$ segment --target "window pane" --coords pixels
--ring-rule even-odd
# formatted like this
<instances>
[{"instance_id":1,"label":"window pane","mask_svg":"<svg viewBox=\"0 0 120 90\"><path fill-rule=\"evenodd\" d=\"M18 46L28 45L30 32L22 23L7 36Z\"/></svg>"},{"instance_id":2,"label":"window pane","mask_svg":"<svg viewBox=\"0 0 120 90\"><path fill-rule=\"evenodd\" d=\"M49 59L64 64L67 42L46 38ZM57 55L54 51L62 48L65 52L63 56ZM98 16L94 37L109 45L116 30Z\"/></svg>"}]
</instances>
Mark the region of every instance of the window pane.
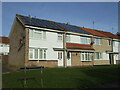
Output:
<instances>
[{"instance_id":1,"label":"window pane","mask_svg":"<svg viewBox=\"0 0 120 90\"><path fill-rule=\"evenodd\" d=\"M39 49L39 59L42 59L42 49Z\"/></svg>"},{"instance_id":2,"label":"window pane","mask_svg":"<svg viewBox=\"0 0 120 90\"><path fill-rule=\"evenodd\" d=\"M44 59L46 59L46 50L44 50Z\"/></svg>"},{"instance_id":3,"label":"window pane","mask_svg":"<svg viewBox=\"0 0 120 90\"><path fill-rule=\"evenodd\" d=\"M29 58L32 59L33 59L33 49L29 49Z\"/></svg>"},{"instance_id":4,"label":"window pane","mask_svg":"<svg viewBox=\"0 0 120 90\"><path fill-rule=\"evenodd\" d=\"M58 33L58 40L62 40L62 34Z\"/></svg>"},{"instance_id":5,"label":"window pane","mask_svg":"<svg viewBox=\"0 0 120 90\"><path fill-rule=\"evenodd\" d=\"M34 53L35 59L38 59L38 49L35 49Z\"/></svg>"},{"instance_id":6,"label":"window pane","mask_svg":"<svg viewBox=\"0 0 120 90\"><path fill-rule=\"evenodd\" d=\"M82 60L84 60L84 53L80 53L82 54Z\"/></svg>"}]
</instances>

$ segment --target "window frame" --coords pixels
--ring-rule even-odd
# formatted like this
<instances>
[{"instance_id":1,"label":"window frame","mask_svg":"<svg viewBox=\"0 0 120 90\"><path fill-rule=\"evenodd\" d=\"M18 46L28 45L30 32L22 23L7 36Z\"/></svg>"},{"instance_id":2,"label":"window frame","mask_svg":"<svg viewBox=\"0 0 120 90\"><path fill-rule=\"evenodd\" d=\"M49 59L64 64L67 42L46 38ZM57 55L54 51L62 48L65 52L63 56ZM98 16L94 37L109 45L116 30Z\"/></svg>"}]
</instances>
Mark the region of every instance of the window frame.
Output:
<instances>
[{"instance_id":1,"label":"window frame","mask_svg":"<svg viewBox=\"0 0 120 90\"><path fill-rule=\"evenodd\" d=\"M94 60L102 60L103 58L103 54L100 52L95 52L94 55L94 57L95 55ZM98 55L97 56L97 54L98 54ZM97 59L97 57L98 57L98 58Z\"/></svg>"},{"instance_id":2,"label":"window frame","mask_svg":"<svg viewBox=\"0 0 120 90\"><path fill-rule=\"evenodd\" d=\"M46 49L34 48L29 48L29 60L46 60L47 52L47 50ZM30 49L32 49L33 57L34 58L30 58ZM35 50L37 50L38 54L37 55L38 58L35 58ZM40 58L40 54L41 52L40 52L42 50L42 54L41 57L43 58ZM44 57L44 55L45 55L45 56Z\"/></svg>"},{"instance_id":3,"label":"window frame","mask_svg":"<svg viewBox=\"0 0 120 90\"><path fill-rule=\"evenodd\" d=\"M81 61L92 61L92 53L88 52L81 52Z\"/></svg>"}]
</instances>

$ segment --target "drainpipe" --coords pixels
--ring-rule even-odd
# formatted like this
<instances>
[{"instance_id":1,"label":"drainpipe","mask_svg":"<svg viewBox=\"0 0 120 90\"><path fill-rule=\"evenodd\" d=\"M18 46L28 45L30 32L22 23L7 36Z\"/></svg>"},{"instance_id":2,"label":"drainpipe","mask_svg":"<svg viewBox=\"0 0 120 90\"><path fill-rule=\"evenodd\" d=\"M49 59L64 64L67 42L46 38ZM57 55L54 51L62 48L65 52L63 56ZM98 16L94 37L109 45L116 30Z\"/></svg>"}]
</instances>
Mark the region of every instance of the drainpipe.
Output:
<instances>
[{"instance_id":1,"label":"drainpipe","mask_svg":"<svg viewBox=\"0 0 120 90\"><path fill-rule=\"evenodd\" d=\"M93 35L91 38L91 48L93 48L94 40ZM92 65L94 65L94 53L92 53Z\"/></svg>"},{"instance_id":2,"label":"drainpipe","mask_svg":"<svg viewBox=\"0 0 120 90\"><path fill-rule=\"evenodd\" d=\"M66 55L67 57L66 48L66 32L64 32L63 35L63 50L64 48L63 55L63 64L66 69L67 66L67 60Z\"/></svg>"},{"instance_id":3,"label":"drainpipe","mask_svg":"<svg viewBox=\"0 0 120 90\"><path fill-rule=\"evenodd\" d=\"M112 59L112 64L114 64L114 54L111 55ZM113 37L111 41L112 53L113 51Z\"/></svg>"}]
</instances>

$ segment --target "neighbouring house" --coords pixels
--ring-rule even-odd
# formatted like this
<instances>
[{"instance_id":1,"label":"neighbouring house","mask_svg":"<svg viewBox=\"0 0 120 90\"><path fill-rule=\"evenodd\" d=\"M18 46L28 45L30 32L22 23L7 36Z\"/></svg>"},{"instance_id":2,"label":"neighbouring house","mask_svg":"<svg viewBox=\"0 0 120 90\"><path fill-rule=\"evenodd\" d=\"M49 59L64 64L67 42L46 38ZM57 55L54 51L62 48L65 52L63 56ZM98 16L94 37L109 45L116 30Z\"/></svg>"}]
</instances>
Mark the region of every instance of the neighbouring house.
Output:
<instances>
[{"instance_id":1,"label":"neighbouring house","mask_svg":"<svg viewBox=\"0 0 120 90\"><path fill-rule=\"evenodd\" d=\"M2 64L7 64L8 63L8 59L9 49L9 38L7 37L2 37L1 35L0 40L0 59L1 61L0 62L4 63Z\"/></svg>"},{"instance_id":2,"label":"neighbouring house","mask_svg":"<svg viewBox=\"0 0 120 90\"><path fill-rule=\"evenodd\" d=\"M110 61L110 52L113 52L112 42L113 38L107 36L102 33L99 33L99 31L90 32L84 28L79 27L74 25L64 24L66 23L60 23L52 21L40 19L29 16L25 16L16 14L12 28L9 36L10 40L10 46L9 61L9 65L13 66L17 68L28 66L27 67L37 66L52 67L64 67L83 66L91 66L96 65L111 64ZM94 32L96 33L97 32L97 35L93 34ZM119 41L120 39L116 39Z\"/></svg>"},{"instance_id":3,"label":"neighbouring house","mask_svg":"<svg viewBox=\"0 0 120 90\"><path fill-rule=\"evenodd\" d=\"M120 47L120 36L113 34L112 33L98 30L96 30L85 28L79 27L86 31L92 34L93 36L94 34L94 42L93 47L95 50L95 52L94 65L98 65L109 64L118 64L120 62L120 58L117 56L120 56L120 51L118 51Z\"/></svg>"}]
</instances>

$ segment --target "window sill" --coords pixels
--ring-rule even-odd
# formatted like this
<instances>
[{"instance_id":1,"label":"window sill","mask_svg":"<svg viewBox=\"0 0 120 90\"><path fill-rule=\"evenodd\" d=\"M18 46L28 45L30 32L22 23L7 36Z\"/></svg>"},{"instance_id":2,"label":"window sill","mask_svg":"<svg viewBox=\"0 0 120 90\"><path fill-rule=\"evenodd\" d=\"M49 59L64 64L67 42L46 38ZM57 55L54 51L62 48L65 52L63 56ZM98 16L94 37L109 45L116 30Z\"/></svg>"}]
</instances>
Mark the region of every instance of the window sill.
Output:
<instances>
[{"instance_id":1,"label":"window sill","mask_svg":"<svg viewBox=\"0 0 120 90\"><path fill-rule=\"evenodd\" d=\"M91 62L93 60L87 61L83 61L82 59L82 62Z\"/></svg>"}]
</instances>

